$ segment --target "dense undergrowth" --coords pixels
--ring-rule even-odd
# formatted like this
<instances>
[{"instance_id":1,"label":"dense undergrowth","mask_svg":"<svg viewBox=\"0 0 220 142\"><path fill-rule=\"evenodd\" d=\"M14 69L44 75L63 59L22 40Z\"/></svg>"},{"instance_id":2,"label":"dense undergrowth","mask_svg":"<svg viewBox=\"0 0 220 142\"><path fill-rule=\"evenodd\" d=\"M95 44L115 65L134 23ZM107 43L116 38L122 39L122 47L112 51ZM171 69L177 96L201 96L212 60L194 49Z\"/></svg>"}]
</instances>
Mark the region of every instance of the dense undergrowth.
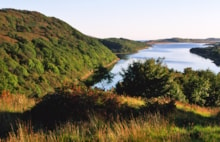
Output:
<instances>
[{"instance_id":1,"label":"dense undergrowth","mask_svg":"<svg viewBox=\"0 0 220 142\"><path fill-rule=\"evenodd\" d=\"M54 94L49 94L41 99L30 99L23 95L13 95L6 91L1 96L0 100L1 104L0 119L1 120L0 127L1 127L0 132L1 141L220 141L219 132L219 108L206 108L179 102L174 102L167 98L156 98L146 99L139 97L120 96L111 92L102 92L104 91L90 89L85 87L74 86L69 88L64 88L58 91Z\"/></svg>"}]
</instances>

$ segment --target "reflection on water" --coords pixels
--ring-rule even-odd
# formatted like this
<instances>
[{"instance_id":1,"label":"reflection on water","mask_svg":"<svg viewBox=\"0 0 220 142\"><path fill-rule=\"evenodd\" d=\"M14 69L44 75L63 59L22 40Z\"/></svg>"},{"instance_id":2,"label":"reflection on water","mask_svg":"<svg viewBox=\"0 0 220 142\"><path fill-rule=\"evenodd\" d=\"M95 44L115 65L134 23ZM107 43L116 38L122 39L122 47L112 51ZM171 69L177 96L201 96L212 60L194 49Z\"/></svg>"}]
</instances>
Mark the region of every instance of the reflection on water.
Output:
<instances>
[{"instance_id":1,"label":"reflection on water","mask_svg":"<svg viewBox=\"0 0 220 142\"><path fill-rule=\"evenodd\" d=\"M220 68L215 65L211 60L203 58L197 55L193 54L191 54L189 50L192 48L199 47L203 48L207 46L205 44L197 43L172 43L170 44L155 44L153 47L146 49L141 50L137 53L128 55L124 55L123 59L119 60L115 65L111 71L115 76L114 75L113 81L109 84L104 80L94 85L94 87L102 88L103 89L108 90L115 86L116 85L118 81L122 80L120 73L124 69L126 70L129 64L130 64L137 61L143 61L150 58L158 59L159 58L164 58L164 64L170 68L172 68L175 70L183 72L184 68L190 67L195 70L204 70L209 69L214 72L216 73L220 72Z\"/></svg>"}]
</instances>

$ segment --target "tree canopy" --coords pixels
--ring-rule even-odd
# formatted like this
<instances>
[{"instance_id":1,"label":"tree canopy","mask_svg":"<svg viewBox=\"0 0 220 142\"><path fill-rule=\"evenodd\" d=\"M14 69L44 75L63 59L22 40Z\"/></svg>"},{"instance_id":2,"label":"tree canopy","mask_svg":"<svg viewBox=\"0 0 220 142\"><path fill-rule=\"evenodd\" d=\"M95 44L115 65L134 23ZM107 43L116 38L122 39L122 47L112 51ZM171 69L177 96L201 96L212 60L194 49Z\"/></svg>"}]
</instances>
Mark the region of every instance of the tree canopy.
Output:
<instances>
[{"instance_id":1,"label":"tree canopy","mask_svg":"<svg viewBox=\"0 0 220 142\"><path fill-rule=\"evenodd\" d=\"M111 50L112 52L117 53L128 53L135 52L140 49L145 48L148 46L146 42L139 41L135 41L127 39L121 38L108 38L106 39L100 39L100 43L101 42Z\"/></svg>"},{"instance_id":2,"label":"tree canopy","mask_svg":"<svg viewBox=\"0 0 220 142\"><path fill-rule=\"evenodd\" d=\"M219 78L219 74L215 74L209 70L203 71L194 71L190 68L186 68L183 73L170 70L163 64L161 59L156 60L152 59L149 59L144 62L135 62L129 66L127 70L124 70L122 74L123 80L116 85L116 92L120 94L124 94L132 96L140 96L148 98L155 97L163 96L165 97L169 97L173 99L182 101L186 101L192 104L197 104L202 106L206 105L207 106L220 106L220 88L219 86L220 82Z\"/></svg>"}]
</instances>

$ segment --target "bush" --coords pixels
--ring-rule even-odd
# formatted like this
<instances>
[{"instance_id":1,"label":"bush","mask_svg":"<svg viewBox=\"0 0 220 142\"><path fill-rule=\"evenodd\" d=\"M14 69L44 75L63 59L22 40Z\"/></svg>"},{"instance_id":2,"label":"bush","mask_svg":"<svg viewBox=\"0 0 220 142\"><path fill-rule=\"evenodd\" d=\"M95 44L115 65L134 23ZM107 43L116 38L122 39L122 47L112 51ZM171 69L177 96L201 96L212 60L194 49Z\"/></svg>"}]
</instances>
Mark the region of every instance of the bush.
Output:
<instances>
[{"instance_id":1,"label":"bush","mask_svg":"<svg viewBox=\"0 0 220 142\"><path fill-rule=\"evenodd\" d=\"M44 66L43 65L39 60L36 59L32 61L35 63L35 68L37 72L37 73L41 74L44 73Z\"/></svg>"},{"instance_id":2,"label":"bush","mask_svg":"<svg viewBox=\"0 0 220 142\"><path fill-rule=\"evenodd\" d=\"M55 73L58 74L61 72L59 70L54 64L50 63L46 63L46 69L49 71L50 70Z\"/></svg>"},{"instance_id":3,"label":"bush","mask_svg":"<svg viewBox=\"0 0 220 142\"><path fill-rule=\"evenodd\" d=\"M148 98L161 96L170 95L171 88L172 82L170 74L168 68L162 65L162 61L163 60L159 59L155 61L154 59L148 59L150 60L146 60L144 63L138 62L136 62L130 65L127 70L124 70L122 75L123 77L123 81L117 84L116 91L121 94L125 93L132 96L143 96Z\"/></svg>"},{"instance_id":4,"label":"bush","mask_svg":"<svg viewBox=\"0 0 220 142\"><path fill-rule=\"evenodd\" d=\"M18 83L18 81L17 76L14 75L9 72L3 72L5 73L1 73L0 76L1 80L0 78L0 92L4 90L9 90L13 91L15 90Z\"/></svg>"}]
</instances>

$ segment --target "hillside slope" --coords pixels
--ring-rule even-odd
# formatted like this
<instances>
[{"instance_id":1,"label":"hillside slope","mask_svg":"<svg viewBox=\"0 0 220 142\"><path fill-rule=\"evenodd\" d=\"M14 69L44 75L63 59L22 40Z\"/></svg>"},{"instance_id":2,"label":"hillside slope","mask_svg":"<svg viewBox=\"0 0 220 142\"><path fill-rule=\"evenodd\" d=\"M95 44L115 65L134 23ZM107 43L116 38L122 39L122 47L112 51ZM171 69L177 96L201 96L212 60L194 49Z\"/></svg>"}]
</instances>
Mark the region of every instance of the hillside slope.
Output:
<instances>
[{"instance_id":1,"label":"hillside slope","mask_svg":"<svg viewBox=\"0 0 220 142\"><path fill-rule=\"evenodd\" d=\"M147 47L147 46L146 42L137 41L121 38L109 38L105 39L101 39L99 40L113 52L116 53L130 53L135 52L140 49L144 49L143 48Z\"/></svg>"},{"instance_id":2,"label":"hillside slope","mask_svg":"<svg viewBox=\"0 0 220 142\"><path fill-rule=\"evenodd\" d=\"M71 82L77 83L83 76L95 68L100 65L105 65L109 64L116 59L116 56L105 46L97 39L84 35L66 23L56 18L43 15L41 13L21 10L7 9L2 9L0 12L0 86L0 92L3 90L7 90L18 93L24 93L28 95L43 95L49 92L53 92L55 88L60 87Z\"/></svg>"}]
</instances>

